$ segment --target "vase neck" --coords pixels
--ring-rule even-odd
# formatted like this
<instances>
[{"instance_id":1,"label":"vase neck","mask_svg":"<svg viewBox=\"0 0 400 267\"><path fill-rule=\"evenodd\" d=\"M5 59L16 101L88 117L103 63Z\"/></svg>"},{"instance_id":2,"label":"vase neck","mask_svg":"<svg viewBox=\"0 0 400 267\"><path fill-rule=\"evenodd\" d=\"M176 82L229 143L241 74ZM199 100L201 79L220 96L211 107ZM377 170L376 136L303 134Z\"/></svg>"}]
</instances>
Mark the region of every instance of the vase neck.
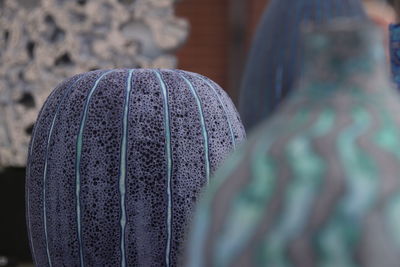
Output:
<instances>
[{"instance_id":1,"label":"vase neck","mask_svg":"<svg viewBox=\"0 0 400 267\"><path fill-rule=\"evenodd\" d=\"M348 21L337 21L332 25L315 27L311 30L306 30L304 34L304 54L305 58L302 79L304 85L302 89L315 93L328 93L332 91L345 90L350 87L354 90L365 90L366 86L371 90L379 90L379 88L371 86L376 83L387 79L387 67L383 44L383 38L380 31L372 23L364 22L362 26L358 23L352 23Z\"/></svg>"}]
</instances>

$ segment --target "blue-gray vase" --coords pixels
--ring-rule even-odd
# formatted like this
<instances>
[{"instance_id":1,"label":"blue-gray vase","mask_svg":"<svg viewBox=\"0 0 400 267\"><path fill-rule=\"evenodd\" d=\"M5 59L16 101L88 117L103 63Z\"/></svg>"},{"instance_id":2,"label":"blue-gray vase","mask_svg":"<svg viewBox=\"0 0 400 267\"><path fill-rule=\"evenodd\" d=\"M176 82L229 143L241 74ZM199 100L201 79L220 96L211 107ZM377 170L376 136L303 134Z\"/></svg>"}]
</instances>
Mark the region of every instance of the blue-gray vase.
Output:
<instances>
[{"instance_id":1,"label":"blue-gray vase","mask_svg":"<svg viewBox=\"0 0 400 267\"><path fill-rule=\"evenodd\" d=\"M366 19L361 0L271 0L266 9L259 26L251 49L242 83L239 101L239 112L246 130L250 130L264 119L268 118L291 91L299 77L303 63L302 48L300 37L300 26L305 23L313 23L317 24L329 22L337 18Z\"/></svg>"}]
</instances>

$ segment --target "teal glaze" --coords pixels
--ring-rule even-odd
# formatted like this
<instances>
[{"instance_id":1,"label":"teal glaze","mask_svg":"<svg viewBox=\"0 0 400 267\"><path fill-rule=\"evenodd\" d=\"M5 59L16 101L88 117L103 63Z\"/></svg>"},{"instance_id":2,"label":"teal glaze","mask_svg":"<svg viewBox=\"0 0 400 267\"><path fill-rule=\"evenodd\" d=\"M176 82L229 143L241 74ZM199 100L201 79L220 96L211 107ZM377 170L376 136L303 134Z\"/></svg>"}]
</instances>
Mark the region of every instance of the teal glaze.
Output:
<instances>
[{"instance_id":1,"label":"teal glaze","mask_svg":"<svg viewBox=\"0 0 400 267\"><path fill-rule=\"evenodd\" d=\"M35 257L35 247L32 241L31 221L29 216L27 216L27 227L30 242L30 248L32 252L32 255L33 263L36 264ZM29 147L28 155L28 159L32 158L33 148L35 141L36 133L35 126L32 133L32 138ZM47 232L45 229L46 250L46 255L50 263L49 257ZM30 211L30 205L29 201L26 205L27 212L29 215ZM48 100L46 100L44 104L44 109L46 108L48 104ZM27 197L29 200L29 190L26 190ZM30 173L30 169L28 166L27 170L28 176ZM50 94L49 98L54 94L55 90ZM44 188L43 192L44 198L45 196L45 190ZM46 172L44 172L44 179L45 181ZM52 126L54 123L54 118L52 122ZM41 115L42 111L40 111L39 116ZM43 214L46 215L46 213L44 210ZM48 147L46 147L46 150L48 150Z\"/></svg>"},{"instance_id":2,"label":"teal glaze","mask_svg":"<svg viewBox=\"0 0 400 267\"><path fill-rule=\"evenodd\" d=\"M213 267L248 266L303 266L350 267L397 266L400 259L400 219L399 214L400 204L400 134L400 98L388 79L381 35L372 24L361 25L353 22L337 21L331 25L317 26L306 29L304 37L306 64L298 89L292 93L278 112L256 130L246 145L237 151L216 174L199 205L192 227L187 257L187 267L207 266Z\"/></svg>"},{"instance_id":3,"label":"teal glaze","mask_svg":"<svg viewBox=\"0 0 400 267\"><path fill-rule=\"evenodd\" d=\"M101 80L107 75L114 71L108 71L103 74L99 77L90 91L87 97L83 113L76 145L77 146L76 153L76 198L77 200L76 213L77 218L79 247L80 261L81 266L84 266L83 252L82 249L81 227L81 223L80 190L81 190L80 185L80 167L81 169L80 162L81 164L82 147L83 131L85 127L85 123L87 119L88 109L91 98Z\"/></svg>"},{"instance_id":4,"label":"teal glaze","mask_svg":"<svg viewBox=\"0 0 400 267\"><path fill-rule=\"evenodd\" d=\"M158 79L161 86L161 89L164 101L164 114L165 132L166 148L167 164L168 168L167 173L167 190L168 200L167 223L167 244L165 254L165 258L166 266L170 266L171 241L172 229L172 198L171 187L172 165L171 138L170 125L169 112L168 99L168 95L166 87L161 74L159 71L154 71Z\"/></svg>"},{"instance_id":5,"label":"teal glaze","mask_svg":"<svg viewBox=\"0 0 400 267\"><path fill-rule=\"evenodd\" d=\"M210 168L209 151L208 146L209 148L208 133L207 135L206 125L204 117L204 114L201 102L197 93L192 83L186 78L182 75L181 76L181 77L185 82L188 86L191 92L196 101L196 103L198 107L199 112L202 131L203 139L204 139L205 159L206 176L207 184L209 184L210 174Z\"/></svg>"},{"instance_id":6,"label":"teal glaze","mask_svg":"<svg viewBox=\"0 0 400 267\"><path fill-rule=\"evenodd\" d=\"M120 247L121 253L121 267L126 267L126 259L125 252L126 248L125 241L126 217L125 197L126 193L126 171L127 157L126 153L127 149L128 122L128 117L130 98L132 87L132 80L133 70L130 70L127 81L127 86L124 106L123 123L123 133L121 146L120 159L120 169L119 188L121 196L121 217L120 221L121 229L121 243Z\"/></svg>"},{"instance_id":7,"label":"teal glaze","mask_svg":"<svg viewBox=\"0 0 400 267\"><path fill-rule=\"evenodd\" d=\"M206 79L200 76L197 76L208 85L213 92L216 97L217 97L218 101L222 108L227 121L230 134L231 141L232 143L233 149L236 149L236 143L235 138L232 127L232 124L228 117L228 113L225 106L222 101L220 96L217 92L214 86Z\"/></svg>"},{"instance_id":8,"label":"teal glaze","mask_svg":"<svg viewBox=\"0 0 400 267\"><path fill-rule=\"evenodd\" d=\"M51 137L53 136L54 125L59 113L59 106L58 106L53 118L51 124L48 136L49 136L46 146L46 157L44 165L43 178L43 184L46 184L47 177L48 161L49 160L48 156L48 152L49 150ZM46 200L45 202L46 196L46 188L44 185L43 190L43 212L44 224L44 228L46 244L46 249L48 262L50 267L52 267L52 262L50 256L48 239L47 222L47 217ZM68 90L63 94L61 103L66 98L67 92L73 88L75 84L76 84L80 81L82 77L81 77L69 87L69 90ZM32 143L35 139L31 139L33 140Z\"/></svg>"}]
</instances>

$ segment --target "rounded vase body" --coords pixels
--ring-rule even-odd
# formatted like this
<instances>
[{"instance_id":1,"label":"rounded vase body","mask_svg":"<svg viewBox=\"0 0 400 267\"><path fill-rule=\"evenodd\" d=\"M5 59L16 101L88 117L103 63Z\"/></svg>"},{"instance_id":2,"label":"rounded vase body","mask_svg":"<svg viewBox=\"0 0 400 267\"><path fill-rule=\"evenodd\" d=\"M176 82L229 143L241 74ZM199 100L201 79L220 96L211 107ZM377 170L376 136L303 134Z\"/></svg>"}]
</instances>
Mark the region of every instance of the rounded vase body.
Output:
<instances>
[{"instance_id":1,"label":"rounded vase body","mask_svg":"<svg viewBox=\"0 0 400 267\"><path fill-rule=\"evenodd\" d=\"M217 85L207 78L197 74L176 70L121 70L95 71L75 76L59 85L48 98L42 109L35 125L29 153L26 184L27 218L32 253L37 266L178 266L187 225L198 194L218 165L246 136L234 106L225 92Z\"/></svg>"},{"instance_id":2,"label":"rounded vase body","mask_svg":"<svg viewBox=\"0 0 400 267\"><path fill-rule=\"evenodd\" d=\"M216 174L197 210L191 234L188 252L188 266L308 266L396 266L400 259L400 226L398 222L400 211L400 118L400 100L398 94L389 81L382 41L373 25L354 25L350 23L337 24L318 28L305 36L306 71L299 87L275 115L256 131L245 147L236 152Z\"/></svg>"}]
</instances>

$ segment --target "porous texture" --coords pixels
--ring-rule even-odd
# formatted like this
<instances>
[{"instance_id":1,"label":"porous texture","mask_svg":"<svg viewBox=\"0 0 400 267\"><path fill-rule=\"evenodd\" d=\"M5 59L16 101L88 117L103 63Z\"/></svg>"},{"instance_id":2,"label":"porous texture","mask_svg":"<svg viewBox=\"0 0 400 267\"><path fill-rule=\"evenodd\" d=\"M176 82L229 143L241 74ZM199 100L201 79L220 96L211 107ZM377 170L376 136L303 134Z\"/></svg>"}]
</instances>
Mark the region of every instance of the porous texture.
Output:
<instances>
[{"instance_id":1,"label":"porous texture","mask_svg":"<svg viewBox=\"0 0 400 267\"><path fill-rule=\"evenodd\" d=\"M312 0L270 0L259 26L250 52L241 87L239 102L239 112L247 131L252 129L263 120L269 117L295 86L303 68L303 49L300 36L301 27L310 23L321 24L340 18L361 19L366 19L361 0L324 0L320 1Z\"/></svg>"},{"instance_id":2,"label":"porous texture","mask_svg":"<svg viewBox=\"0 0 400 267\"><path fill-rule=\"evenodd\" d=\"M400 210L400 121L399 117L400 103L398 93L388 80L387 65L381 39L368 30L374 26L367 23L366 27L347 31L319 32L306 38L307 47L306 72L301 84L276 114L259 128L246 145L231 157L217 172L197 210L188 245L188 267L251 266L358 266L363 267L386 266L397 266L400 259L400 225L398 221ZM352 29L352 23L344 25L343 29Z\"/></svg>"},{"instance_id":3,"label":"porous texture","mask_svg":"<svg viewBox=\"0 0 400 267\"><path fill-rule=\"evenodd\" d=\"M33 124L39 110L49 93L60 81L77 74L97 69L116 68L173 68L176 64L175 50L185 42L189 27L185 20L176 18L174 14L174 0L10 0L0 0L0 167L15 166L26 166L26 153Z\"/></svg>"},{"instance_id":4,"label":"porous texture","mask_svg":"<svg viewBox=\"0 0 400 267\"><path fill-rule=\"evenodd\" d=\"M245 137L244 130L234 106L225 92L211 80L197 74L176 70L133 70L122 69L110 71L96 71L76 76L59 85L47 99L36 122L31 143L26 182L27 219L32 253L37 266L178 266L187 228L195 202L202 188L208 183L209 177L223 160Z\"/></svg>"}]
</instances>

